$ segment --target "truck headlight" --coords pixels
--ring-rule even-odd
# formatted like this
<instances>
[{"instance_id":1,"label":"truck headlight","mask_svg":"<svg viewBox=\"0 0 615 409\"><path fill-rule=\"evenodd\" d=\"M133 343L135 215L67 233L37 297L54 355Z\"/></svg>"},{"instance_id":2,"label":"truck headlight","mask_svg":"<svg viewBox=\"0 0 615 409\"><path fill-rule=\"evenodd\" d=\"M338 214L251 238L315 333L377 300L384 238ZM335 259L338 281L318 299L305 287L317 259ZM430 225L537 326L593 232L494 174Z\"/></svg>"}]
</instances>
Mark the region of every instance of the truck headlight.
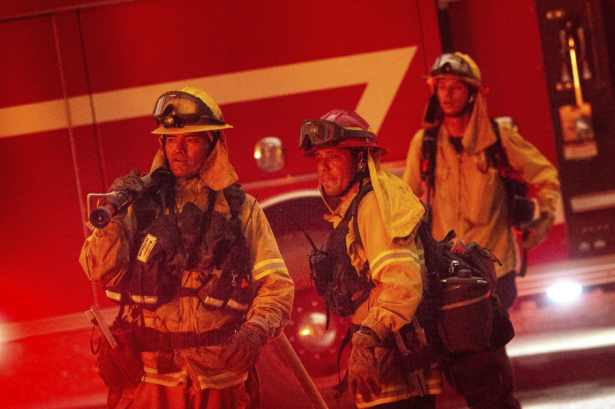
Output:
<instances>
[{"instance_id":1,"label":"truck headlight","mask_svg":"<svg viewBox=\"0 0 615 409\"><path fill-rule=\"evenodd\" d=\"M578 298L582 291L582 287L580 284L573 282L560 282L554 284L547 289L547 296L552 300L556 302L565 303L571 302Z\"/></svg>"}]
</instances>

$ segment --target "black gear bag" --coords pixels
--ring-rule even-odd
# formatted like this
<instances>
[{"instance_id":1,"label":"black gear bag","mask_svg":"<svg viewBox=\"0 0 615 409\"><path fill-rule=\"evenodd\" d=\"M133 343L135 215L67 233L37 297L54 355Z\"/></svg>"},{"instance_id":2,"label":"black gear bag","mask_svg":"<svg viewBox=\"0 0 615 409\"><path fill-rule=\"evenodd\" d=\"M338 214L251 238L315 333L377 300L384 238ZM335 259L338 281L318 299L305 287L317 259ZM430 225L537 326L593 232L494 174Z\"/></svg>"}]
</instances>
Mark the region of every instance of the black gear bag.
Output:
<instances>
[{"instance_id":1,"label":"black gear bag","mask_svg":"<svg viewBox=\"0 0 615 409\"><path fill-rule=\"evenodd\" d=\"M453 230L440 243L433 238L429 224L424 220L419 227L418 235L423 245L430 292L421 302L421 307L431 315L425 326L429 342L439 353L447 381L457 392L463 395L473 394L490 388L499 387L501 380L494 357L493 352L505 346L514 336L514 331L507 312L501 305L498 298L490 289L494 289L497 282L494 262L499 262L490 252L474 242L467 244L461 254L452 251L451 241L455 236Z\"/></svg>"}]
</instances>

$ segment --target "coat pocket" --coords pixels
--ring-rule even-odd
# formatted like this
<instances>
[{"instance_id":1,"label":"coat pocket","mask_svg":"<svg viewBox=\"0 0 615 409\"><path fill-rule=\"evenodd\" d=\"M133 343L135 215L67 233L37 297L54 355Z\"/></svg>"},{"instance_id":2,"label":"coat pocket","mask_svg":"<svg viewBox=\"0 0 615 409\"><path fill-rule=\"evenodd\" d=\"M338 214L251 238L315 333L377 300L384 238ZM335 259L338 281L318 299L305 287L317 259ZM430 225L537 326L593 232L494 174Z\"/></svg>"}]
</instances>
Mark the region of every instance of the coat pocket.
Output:
<instances>
[{"instance_id":1,"label":"coat pocket","mask_svg":"<svg viewBox=\"0 0 615 409\"><path fill-rule=\"evenodd\" d=\"M465 178L461 178L462 184L461 199L464 203L465 213L469 220L474 225L488 225L495 211L497 206L505 206L505 197L502 184L499 179L499 175L497 169L493 168L489 168L483 173L476 170L472 172L472 177Z\"/></svg>"}]
</instances>

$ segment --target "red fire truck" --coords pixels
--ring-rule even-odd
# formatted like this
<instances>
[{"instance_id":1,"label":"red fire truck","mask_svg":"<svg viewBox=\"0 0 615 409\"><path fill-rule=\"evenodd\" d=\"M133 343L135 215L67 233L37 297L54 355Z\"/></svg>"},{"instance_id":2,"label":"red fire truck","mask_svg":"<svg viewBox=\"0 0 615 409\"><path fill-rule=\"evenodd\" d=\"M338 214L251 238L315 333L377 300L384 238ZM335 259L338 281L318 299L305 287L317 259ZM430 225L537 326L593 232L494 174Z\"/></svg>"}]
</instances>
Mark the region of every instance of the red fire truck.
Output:
<instances>
[{"instance_id":1,"label":"red fire truck","mask_svg":"<svg viewBox=\"0 0 615 409\"><path fill-rule=\"evenodd\" d=\"M398 175L402 172L410 139L419 128L429 93L424 77L443 47L468 53L479 63L487 88L491 115L513 117L522 134L567 174L583 172L563 165L569 161L558 144L557 107L574 100L573 89L553 90L551 55L542 51L554 28L547 25L566 22L566 16L549 18L529 0L505 2L487 0L479 7L468 1L401 0L379 1L356 0L296 2L283 1L119 0L39 0L27 2L8 1L0 5L0 188L2 192L0 226L0 402L17 407L35 407L52 402L58 407L103 407L105 387L92 369L94 358L89 351L91 325L82 313L97 303L110 320L116 310L99 289L90 285L77 261L82 243L91 231L86 227L89 193L106 193L113 179L135 168L146 174L158 145L151 113L158 95L188 85L206 89L222 107L226 121L234 127L226 131L231 159L245 190L257 198L265 210L297 288L293 317L285 333L326 400L332 399L331 387L337 382L337 347L347 324L335 320L326 333L322 321L322 305L309 285L306 256L310 246L297 225L302 226L318 244L325 238L324 207L318 195L313 162L302 157L296 143L300 123L307 118L316 118L335 108L356 110L369 122L389 151L384 166ZM584 286L612 283L612 212L597 223L584 222L585 228L607 236L584 240L590 249L582 264L570 249L570 218L610 208L613 186L595 184L593 191L583 192L564 184L564 193L577 198L577 209L564 200L548 240L530 252L528 277L518 280L521 297L544 293L556 274L579 278ZM268 345L260 365L266 404L270 407L307 407L308 403L277 351ZM599 34L587 31L590 67L603 69L601 83L585 95L593 104L595 118L600 116L601 89L611 90L609 70L601 63ZM613 150L601 134L606 126L595 126L599 159ZM562 1L561 11L576 2ZM591 204L601 199L602 207Z\"/></svg>"}]
</instances>

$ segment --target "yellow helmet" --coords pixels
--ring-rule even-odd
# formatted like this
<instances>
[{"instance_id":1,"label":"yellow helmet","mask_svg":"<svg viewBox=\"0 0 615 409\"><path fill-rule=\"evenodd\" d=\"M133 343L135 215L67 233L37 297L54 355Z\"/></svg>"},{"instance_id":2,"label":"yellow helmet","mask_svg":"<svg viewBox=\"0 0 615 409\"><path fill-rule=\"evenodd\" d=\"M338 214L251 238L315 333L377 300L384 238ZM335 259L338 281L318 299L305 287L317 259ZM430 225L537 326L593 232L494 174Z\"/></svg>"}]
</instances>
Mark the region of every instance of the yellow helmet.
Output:
<instances>
[{"instance_id":1,"label":"yellow helmet","mask_svg":"<svg viewBox=\"0 0 615 409\"><path fill-rule=\"evenodd\" d=\"M217 103L204 91L200 89L190 87L186 87L179 91L169 91L160 96L156 103L153 113L153 117L157 120L159 127L152 132L154 134L175 134L219 130L233 127L225 123L223 115Z\"/></svg>"},{"instance_id":2,"label":"yellow helmet","mask_svg":"<svg viewBox=\"0 0 615 409\"><path fill-rule=\"evenodd\" d=\"M446 53L437 58L431 69L427 82L431 86L433 86L436 78L447 76L452 76L457 77L464 81L470 85L477 88L483 85L480 71L477 65L468 55L458 52L454 53Z\"/></svg>"}]
</instances>

